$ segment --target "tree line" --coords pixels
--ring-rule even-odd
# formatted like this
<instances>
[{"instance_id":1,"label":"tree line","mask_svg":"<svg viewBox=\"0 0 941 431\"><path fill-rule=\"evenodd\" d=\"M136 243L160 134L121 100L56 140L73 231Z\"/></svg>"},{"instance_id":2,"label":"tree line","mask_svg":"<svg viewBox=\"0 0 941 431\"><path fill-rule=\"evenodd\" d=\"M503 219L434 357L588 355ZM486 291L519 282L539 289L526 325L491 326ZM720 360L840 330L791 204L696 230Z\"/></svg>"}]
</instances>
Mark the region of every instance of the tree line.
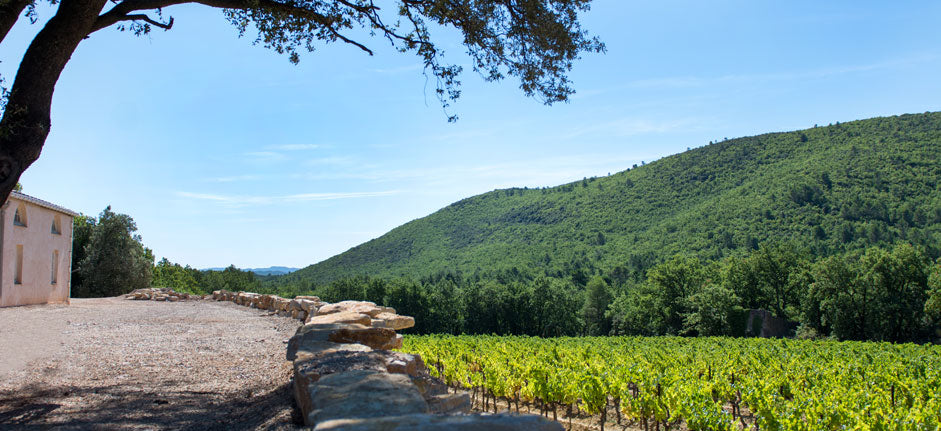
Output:
<instances>
[{"instance_id":1,"label":"tree line","mask_svg":"<svg viewBox=\"0 0 941 431\"><path fill-rule=\"evenodd\" d=\"M904 242L888 247L874 247L818 259L795 243L769 243L743 256L711 260L679 255L651 267L639 279L577 269L562 277L531 276L520 270L464 276L459 273L443 273L418 279L403 277L388 279L361 276L343 279L321 286L280 286L276 281L265 283L260 291L284 295L315 294L330 302L348 299L372 301L394 307L401 313L415 316L419 333L481 334L550 336L615 335L744 336L748 310L761 309L799 324L796 335L801 337L902 342L924 342L937 339L941 321L941 259L934 261L924 249Z\"/></svg>"},{"instance_id":2,"label":"tree line","mask_svg":"<svg viewBox=\"0 0 941 431\"><path fill-rule=\"evenodd\" d=\"M444 271L420 278L355 276L320 285L298 283L284 284L279 277L261 276L231 266L222 271L203 271L163 259L154 264L153 252L144 246L131 216L113 212L109 206L96 218L81 215L74 220L72 293L75 297L120 295L141 287L170 287L180 291L203 295L219 289L278 294L284 297L315 294L326 301L365 300L387 305L416 318L415 333L481 334L550 336L617 335L743 336L747 310L763 309L780 318L798 322L797 337L904 342L923 342L937 339L941 328L941 259L934 260L924 247L903 243L820 257L795 242L765 243L745 255L710 260L680 255L650 266L640 274L618 267L608 272L573 263L566 272L555 276L538 275L516 268L468 275Z\"/></svg>"},{"instance_id":3,"label":"tree line","mask_svg":"<svg viewBox=\"0 0 941 431\"><path fill-rule=\"evenodd\" d=\"M137 227L132 217L126 214L114 213L109 205L96 217L81 215L73 219L73 237L71 291L72 297L107 297L125 294L136 289L151 287L171 287L178 291L196 294L205 294L222 289L237 291L258 291L263 278L231 266L222 271L204 271L174 263L165 258L156 263L153 252L143 244L141 236L137 234Z\"/></svg>"}]
</instances>

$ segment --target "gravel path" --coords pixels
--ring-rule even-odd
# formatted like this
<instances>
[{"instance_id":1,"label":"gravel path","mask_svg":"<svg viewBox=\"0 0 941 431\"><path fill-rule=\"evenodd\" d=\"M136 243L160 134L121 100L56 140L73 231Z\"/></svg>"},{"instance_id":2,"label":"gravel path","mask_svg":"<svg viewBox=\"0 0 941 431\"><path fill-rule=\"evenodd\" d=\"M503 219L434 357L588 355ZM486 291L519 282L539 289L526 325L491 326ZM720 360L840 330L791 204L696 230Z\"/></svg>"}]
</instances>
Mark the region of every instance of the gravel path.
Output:
<instances>
[{"instance_id":1,"label":"gravel path","mask_svg":"<svg viewBox=\"0 0 941 431\"><path fill-rule=\"evenodd\" d=\"M284 360L285 341L298 328L298 321L226 302L196 301L170 303L109 298L101 299L73 299L70 306L36 306L0 308L0 429L165 429L292 430L296 419L290 390L291 364Z\"/></svg>"}]
</instances>

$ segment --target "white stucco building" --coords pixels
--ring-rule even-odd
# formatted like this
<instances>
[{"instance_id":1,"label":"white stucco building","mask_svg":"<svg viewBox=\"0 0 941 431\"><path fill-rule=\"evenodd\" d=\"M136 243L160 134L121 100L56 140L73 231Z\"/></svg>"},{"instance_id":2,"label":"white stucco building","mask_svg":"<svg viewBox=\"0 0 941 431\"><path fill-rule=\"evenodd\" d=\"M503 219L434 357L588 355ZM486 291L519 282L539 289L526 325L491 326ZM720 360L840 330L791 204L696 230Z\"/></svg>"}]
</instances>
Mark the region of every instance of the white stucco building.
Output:
<instances>
[{"instance_id":1,"label":"white stucco building","mask_svg":"<svg viewBox=\"0 0 941 431\"><path fill-rule=\"evenodd\" d=\"M68 303L70 295L71 255L73 218L77 213L34 197L14 191L0 210L0 307L48 303Z\"/></svg>"}]
</instances>

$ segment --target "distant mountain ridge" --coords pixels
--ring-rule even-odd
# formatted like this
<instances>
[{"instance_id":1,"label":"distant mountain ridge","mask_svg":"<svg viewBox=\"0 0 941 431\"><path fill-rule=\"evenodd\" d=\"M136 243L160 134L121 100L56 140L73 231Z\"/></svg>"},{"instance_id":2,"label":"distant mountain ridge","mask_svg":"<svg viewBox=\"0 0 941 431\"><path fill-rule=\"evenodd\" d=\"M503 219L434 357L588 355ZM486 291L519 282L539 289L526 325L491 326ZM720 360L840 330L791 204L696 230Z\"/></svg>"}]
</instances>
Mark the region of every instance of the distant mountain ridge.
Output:
<instances>
[{"instance_id":1,"label":"distant mountain ridge","mask_svg":"<svg viewBox=\"0 0 941 431\"><path fill-rule=\"evenodd\" d=\"M270 266L272 267L260 268L238 268L244 271L250 271L258 275L268 276L269 275L285 275L293 272L298 270L299 268L286 267L282 266ZM203 269L209 271L222 271L227 268L221 267L217 267L215 268L209 268Z\"/></svg>"},{"instance_id":2,"label":"distant mountain ridge","mask_svg":"<svg viewBox=\"0 0 941 431\"><path fill-rule=\"evenodd\" d=\"M276 285L313 286L356 275L415 278L450 272L473 274L525 273L557 276L598 269L618 277L636 277L652 265L678 253L713 259L746 252L765 242L795 241L820 256L905 240L926 247L936 257L941 239L941 112L876 118L790 132L773 133L716 142L602 178L590 178L550 188L497 190L458 201L434 213L398 227L381 236L328 259L273 280Z\"/></svg>"}]
</instances>

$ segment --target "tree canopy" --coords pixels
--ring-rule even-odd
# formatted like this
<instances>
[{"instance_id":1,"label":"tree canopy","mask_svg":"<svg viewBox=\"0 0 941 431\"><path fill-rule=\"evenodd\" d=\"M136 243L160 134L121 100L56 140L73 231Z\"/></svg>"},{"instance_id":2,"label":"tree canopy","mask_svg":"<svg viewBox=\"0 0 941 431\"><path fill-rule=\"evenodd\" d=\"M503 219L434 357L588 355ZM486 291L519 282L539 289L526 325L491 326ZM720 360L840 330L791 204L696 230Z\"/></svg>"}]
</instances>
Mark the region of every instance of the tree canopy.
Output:
<instances>
[{"instance_id":1,"label":"tree canopy","mask_svg":"<svg viewBox=\"0 0 941 431\"><path fill-rule=\"evenodd\" d=\"M97 220L81 217L77 219L75 244L79 249L72 258L79 257L77 267L80 278L72 282L72 295L76 297L104 297L124 294L136 289L150 287L153 275L153 253L143 246L140 235L135 234L137 227L130 215L114 213L109 206L102 211Z\"/></svg>"},{"instance_id":2,"label":"tree canopy","mask_svg":"<svg viewBox=\"0 0 941 431\"><path fill-rule=\"evenodd\" d=\"M425 217L403 224L378 238L278 279L281 284L318 285L360 274L388 278L403 276L422 277L446 270L485 278L520 272L530 279L541 276L571 277L582 287L596 273L608 274L613 288L644 278L650 268L679 254L710 261L743 254L792 241L801 246L779 255L769 248L743 262L741 270L754 269L754 281L739 277L731 287L748 308L766 299L774 299L771 310L782 316L797 307L793 300L798 266L804 253L818 258L902 241L924 247L929 258L941 258L941 190L937 186L941 177L941 112L861 120L827 127L733 139L700 147L606 177L588 178L554 187L502 189L463 199ZM681 313L672 316L672 325L681 322Z\"/></svg>"},{"instance_id":3,"label":"tree canopy","mask_svg":"<svg viewBox=\"0 0 941 431\"><path fill-rule=\"evenodd\" d=\"M591 0L401 0L379 4L370 0L45 0L55 7L55 14L44 24L27 49L9 89L4 88L0 126L0 203L4 202L24 170L38 158L51 126L50 112L55 83L78 45L99 30L112 28L138 35L148 34L155 28L169 30L173 27L172 5L195 4L222 9L226 19L240 30L241 35L254 36L254 42L288 56L291 62L298 62L302 51L313 52L319 43L343 42L371 55L374 48L357 36L365 34L380 38L394 50L416 55L423 61L425 73L435 78L437 96L445 108L460 96L462 66L445 61L437 31L450 28L460 32L474 71L490 82L510 76L516 78L523 93L549 104L566 100L574 92L567 75L576 59L584 52L602 52L605 46L580 27L579 14L588 10ZM0 44L22 15L32 22L37 22L36 5L43 0L0 0Z\"/></svg>"}]
</instances>

